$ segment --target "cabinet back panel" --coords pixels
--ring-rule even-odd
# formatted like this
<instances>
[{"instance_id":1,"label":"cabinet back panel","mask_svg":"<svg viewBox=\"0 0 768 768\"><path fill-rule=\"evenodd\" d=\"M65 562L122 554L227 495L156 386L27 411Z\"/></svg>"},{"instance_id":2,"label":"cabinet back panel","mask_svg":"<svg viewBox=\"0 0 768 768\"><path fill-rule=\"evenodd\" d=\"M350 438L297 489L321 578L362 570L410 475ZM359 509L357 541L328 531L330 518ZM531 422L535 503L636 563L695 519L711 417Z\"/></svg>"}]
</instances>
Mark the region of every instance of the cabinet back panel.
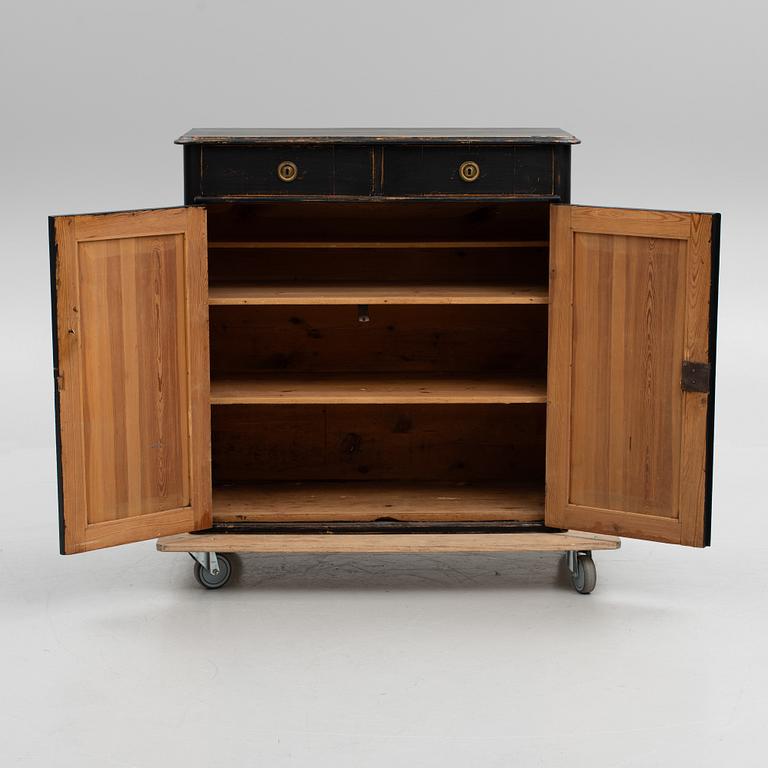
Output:
<instances>
[{"instance_id":1,"label":"cabinet back panel","mask_svg":"<svg viewBox=\"0 0 768 768\"><path fill-rule=\"evenodd\" d=\"M374 282L505 282L534 283L545 287L548 277L548 207L541 203L490 204L442 203L392 203L360 204L300 203L219 205L209 207L209 274L211 283L254 282L264 281L299 282L367 281Z\"/></svg>"},{"instance_id":2,"label":"cabinet back panel","mask_svg":"<svg viewBox=\"0 0 768 768\"><path fill-rule=\"evenodd\" d=\"M436 248L422 247L417 243L411 247L394 249L386 247L329 249L243 248L209 249L209 275L211 284L269 282L300 283L366 282L375 283L507 283L547 285L548 269L547 247L478 247Z\"/></svg>"},{"instance_id":3,"label":"cabinet back panel","mask_svg":"<svg viewBox=\"0 0 768 768\"><path fill-rule=\"evenodd\" d=\"M323 241L327 242L368 240L381 241L425 240L429 241L504 240L547 240L549 235L549 202L475 203L443 201L439 203L414 201L352 203L340 202L278 202L263 203L221 204L205 206L208 213L208 238L210 242L225 241Z\"/></svg>"},{"instance_id":4,"label":"cabinet back panel","mask_svg":"<svg viewBox=\"0 0 768 768\"><path fill-rule=\"evenodd\" d=\"M545 375L547 343L547 305L506 306L369 306L370 322L360 323L355 306L231 307L210 307L211 365L213 376L259 372L486 372L500 370L521 375L537 377Z\"/></svg>"},{"instance_id":5,"label":"cabinet back panel","mask_svg":"<svg viewBox=\"0 0 768 768\"><path fill-rule=\"evenodd\" d=\"M286 405L282 406L214 406L212 420L212 448L214 483L275 481L396 480L471 482L476 481L521 482L532 486L543 482L544 468L545 405L474 406L342 406Z\"/></svg>"}]
</instances>

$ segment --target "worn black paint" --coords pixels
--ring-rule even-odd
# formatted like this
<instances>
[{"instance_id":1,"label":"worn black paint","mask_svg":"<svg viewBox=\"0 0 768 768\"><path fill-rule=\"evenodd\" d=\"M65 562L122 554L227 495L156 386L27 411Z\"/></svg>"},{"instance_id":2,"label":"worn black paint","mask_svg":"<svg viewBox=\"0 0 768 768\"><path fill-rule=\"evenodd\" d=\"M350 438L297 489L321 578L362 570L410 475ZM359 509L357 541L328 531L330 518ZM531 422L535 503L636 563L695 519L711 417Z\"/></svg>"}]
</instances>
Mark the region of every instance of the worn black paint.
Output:
<instances>
[{"instance_id":1,"label":"worn black paint","mask_svg":"<svg viewBox=\"0 0 768 768\"><path fill-rule=\"evenodd\" d=\"M51 321L52 335L53 367L54 401L55 441L58 501L59 537L60 554L65 554L65 530L62 459L60 407L60 396L58 382L59 372L58 317L57 271L57 251L55 217L49 217L48 222L51 299L51 309L52 317Z\"/></svg>"},{"instance_id":2,"label":"worn black paint","mask_svg":"<svg viewBox=\"0 0 768 768\"><path fill-rule=\"evenodd\" d=\"M273 145L256 147L244 145L224 146L206 146L201 149L201 164L200 195L207 198L223 196L289 196L296 195L343 196L370 195L372 191L372 173L370 148L366 146ZM277 176L277 166L284 161L291 161L297 165L297 176L293 181L285 182Z\"/></svg>"},{"instance_id":3,"label":"worn black paint","mask_svg":"<svg viewBox=\"0 0 768 768\"><path fill-rule=\"evenodd\" d=\"M712 214L711 241L710 305L709 314L709 358L710 374L707 414L705 471L705 499L704 546L710 546L711 542L714 454L715 402L717 325L720 261L720 242L721 220L720 214Z\"/></svg>"},{"instance_id":4,"label":"worn black paint","mask_svg":"<svg viewBox=\"0 0 768 768\"><path fill-rule=\"evenodd\" d=\"M183 147L184 169L184 201L186 205L194 204L202 195L201 186L200 164L202 149L199 145L186 145Z\"/></svg>"},{"instance_id":5,"label":"worn black paint","mask_svg":"<svg viewBox=\"0 0 768 768\"><path fill-rule=\"evenodd\" d=\"M478 195L513 195L554 196L554 161L552 148L548 146L492 146L475 144L462 146L446 145L430 146L386 146L383 151L383 171L382 194L395 196L408 195L458 195L471 197ZM459 166L466 161L475 161L481 172L476 180L469 182L462 180L459 174Z\"/></svg>"},{"instance_id":6,"label":"worn black paint","mask_svg":"<svg viewBox=\"0 0 768 768\"><path fill-rule=\"evenodd\" d=\"M184 142L184 203L243 202L277 199L303 200L450 199L496 200L501 199L540 199L568 202L570 198L570 144L557 139L538 138L536 143L523 143L521 137L506 143L492 143L487 139L467 138L416 143L389 137L385 143L371 143L371 137L354 139L348 136L340 144L287 141L268 143L264 137L249 143L242 136L231 142ZM458 167L466 160L473 160L480 165L480 177L474 182L462 181ZM298 177L291 183L277 177L277 165L284 160L290 160L298 166Z\"/></svg>"},{"instance_id":7,"label":"worn black paint","mask_svg":"<svg viewBox=\"0 0 768 768\"><path fill-rule=\"evenodd\" d=\"M571 146L567 144L553 146L555 161L555 170L554 187L557 198L560 203L570 203L571 189Z\"/></svg>"},{"instance_id":8,"label":"worn black paint","mask_svg":"<svg viewBox=\"0 0 768 768\"><path fill-rule=\"evenodd\" d=\"M389 144L459 143L466 142L501 144L507 143L542 144L575 144L580 143L576 137L558 128L327 128L287 129L253 128L205 128L190 130L176 140L176 144L272 144L276 143Z\"/></svg>"}]
</instances>

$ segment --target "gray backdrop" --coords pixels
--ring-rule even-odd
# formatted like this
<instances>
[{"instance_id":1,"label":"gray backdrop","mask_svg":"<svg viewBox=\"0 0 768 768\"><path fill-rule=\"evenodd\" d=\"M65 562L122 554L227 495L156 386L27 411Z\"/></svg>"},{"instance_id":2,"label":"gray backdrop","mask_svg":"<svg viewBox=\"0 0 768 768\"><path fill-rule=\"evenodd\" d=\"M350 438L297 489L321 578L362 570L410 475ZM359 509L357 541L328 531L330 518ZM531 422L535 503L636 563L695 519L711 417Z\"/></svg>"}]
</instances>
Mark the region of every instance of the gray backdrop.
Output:
<instances>
[{"instance_id":1,"label":"gray backdrop","mask_svg":"<svg viewBox=\"0 0 768 768\"><path fill-rule=\"evenodd\" d=\"M768 250L765 180L768 169L765 11L756 2L411 2L135 1L129 4L78 0L66 3L3 3L0 18L0 371L0 530L1 614L0 673L6 692L0 705L0 749L7 765L251 765L501 765L759 765L768 682L763 639L768 626L765 589L766 357ZM215 126L559 126L583 139L573 151L573 202L723 212L713 548L702 552L633 541L598 559L601 584L590 599L566 591L554 558L266 558L248 561L239 587L209 595L193 587L186 558L155 553L151 542L73 558L58 557L53 437L47 215L176 205L182 201L182 155L171 141L190 127Z\"/></svg>"}]
</instances>

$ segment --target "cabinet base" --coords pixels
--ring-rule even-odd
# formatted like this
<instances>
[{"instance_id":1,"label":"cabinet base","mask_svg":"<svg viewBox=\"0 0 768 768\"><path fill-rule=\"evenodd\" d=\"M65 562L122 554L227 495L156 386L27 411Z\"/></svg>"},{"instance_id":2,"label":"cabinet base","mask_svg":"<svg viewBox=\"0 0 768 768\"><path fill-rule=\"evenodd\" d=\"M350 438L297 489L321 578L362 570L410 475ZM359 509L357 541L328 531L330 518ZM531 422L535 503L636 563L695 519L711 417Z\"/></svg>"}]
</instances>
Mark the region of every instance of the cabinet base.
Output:
<instances>
[{"instance_id":1,"label":"cabinet base","mask_svg":"<svg viewBox=\"0 0 768 768\"><path fill-rule=\"evenodd\" d=\"M164 552L287 553L351 553L366 552L373 553L550 552L584 551L618 549L621 541L616 537L571 531L551 532L529 532L507 533L332 533L320 534L272 533L225 533L213 532L180 534L157 539L157 550Z\"/></svg>"}]
</instances>

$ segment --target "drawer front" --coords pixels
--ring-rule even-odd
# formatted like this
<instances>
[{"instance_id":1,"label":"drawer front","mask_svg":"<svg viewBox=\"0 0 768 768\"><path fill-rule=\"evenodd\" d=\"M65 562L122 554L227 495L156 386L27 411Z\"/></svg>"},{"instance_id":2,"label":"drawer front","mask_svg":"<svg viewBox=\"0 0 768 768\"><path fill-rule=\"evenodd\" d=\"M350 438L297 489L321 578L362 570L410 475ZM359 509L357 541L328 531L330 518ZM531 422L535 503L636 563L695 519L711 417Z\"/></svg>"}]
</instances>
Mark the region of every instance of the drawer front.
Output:
<instances>
[{"instance_id":1,"label":"drawer front","mask_svg":"<svg viewBox=\"0 0 768 768\"><path fill-rule=\"evenodd\" d=\"M465 148L452 146L403 146L384 149L382 169L382 194L390 196L412 195L417 196L486 195L490 196L509 195L555 196L555 173L554 152L552 146L469 146Z\"/></svg>"},{"instance_id":2,"label":"drawer front","mask_svg":"<svg viewBox=\"0 0 768 768\"><path fill-rule=\"evenodd\" d=\"M372 193L372 160L370 147L310 146L203 146L200 150L200 196L204 198L294 196L366 196Z\"/></svg>"}]
</instances>

